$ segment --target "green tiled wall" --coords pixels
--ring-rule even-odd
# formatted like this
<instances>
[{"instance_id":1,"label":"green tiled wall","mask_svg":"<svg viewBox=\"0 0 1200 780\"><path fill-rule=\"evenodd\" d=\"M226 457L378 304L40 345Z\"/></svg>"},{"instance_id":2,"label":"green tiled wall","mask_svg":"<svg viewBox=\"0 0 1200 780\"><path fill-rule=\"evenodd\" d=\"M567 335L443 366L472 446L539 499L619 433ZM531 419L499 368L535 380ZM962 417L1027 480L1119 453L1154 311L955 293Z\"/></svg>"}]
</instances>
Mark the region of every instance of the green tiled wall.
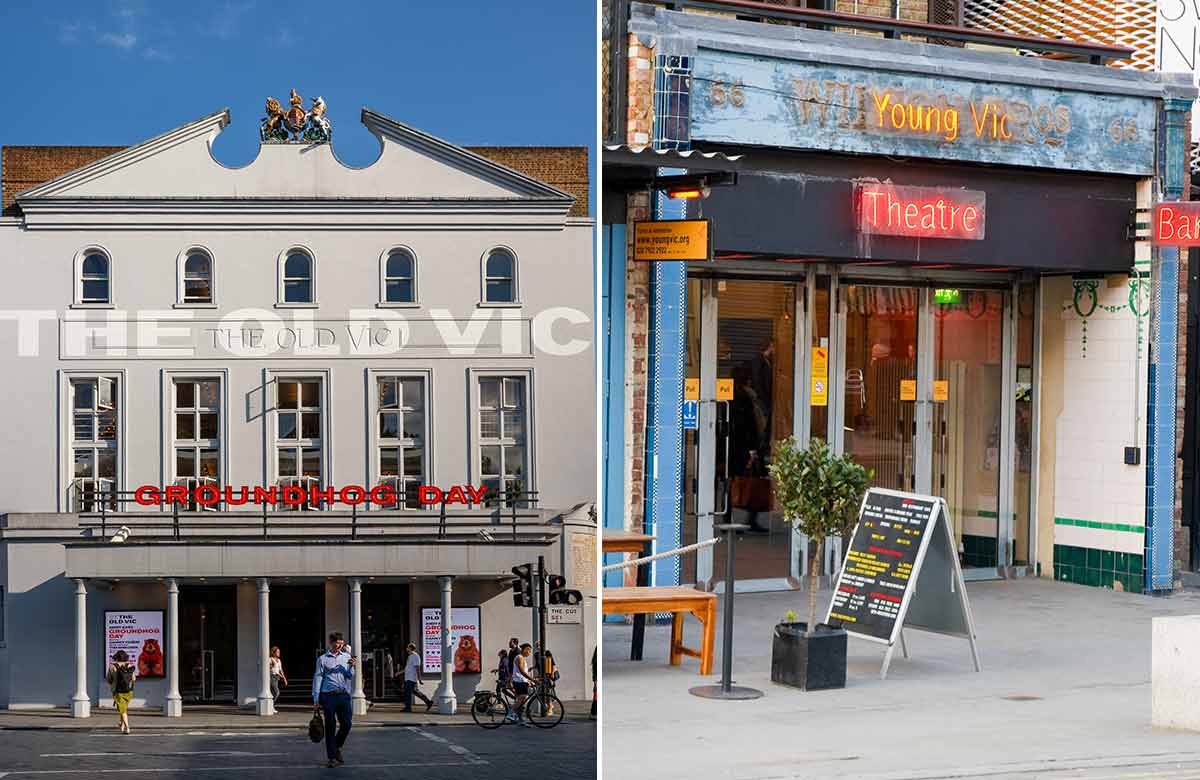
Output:
<instances>
[{"instance_id":1,"label":"green tiled wall","mask_svg":"<svg viewBox=\"0 0 1200 780\"><path fill-rule=\"evenodd\" d=\"M1114 582L1120 582L1126 592L1142 593L1144 584L1143 555L1055 544L1053 549L1054 575L1056 580L1099 587L1114 588Z\"/></svg>"},{"instance_id":2,"label":"green tiled wall","mask_svg":"<svg viewBox=\"0 0 1200 780\"><path fill-rule=\"evenodd\" d=\"M963 534L962 539L963 552L961 564L965 567L997 567L997 541L995 537Z\"/></svg>"}]
</instances>

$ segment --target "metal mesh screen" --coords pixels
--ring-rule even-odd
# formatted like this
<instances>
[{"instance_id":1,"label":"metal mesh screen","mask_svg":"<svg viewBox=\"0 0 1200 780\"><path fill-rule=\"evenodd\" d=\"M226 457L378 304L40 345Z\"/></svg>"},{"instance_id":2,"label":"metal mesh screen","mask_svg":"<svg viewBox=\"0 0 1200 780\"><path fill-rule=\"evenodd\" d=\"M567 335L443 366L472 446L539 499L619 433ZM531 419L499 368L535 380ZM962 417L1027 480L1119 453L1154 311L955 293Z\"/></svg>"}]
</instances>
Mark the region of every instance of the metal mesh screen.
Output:
<instances>
[{"instance_id":1,"label":"metal mesh screen","mask_svg":"<svg viewBox=\"0 0 1200 780\"><path fill-rule=\"evenodd\" d=\"M1156 8L1155 0L1117 0L1097 2L1093 0L965 0L963 16L965 26L1013 34L1054 39L1063 38L1107 44L1126 46L1135 50L1132 59L1113 61L1114 66L1153 71L1155 62Z\"/></svg>"}]
</instances>

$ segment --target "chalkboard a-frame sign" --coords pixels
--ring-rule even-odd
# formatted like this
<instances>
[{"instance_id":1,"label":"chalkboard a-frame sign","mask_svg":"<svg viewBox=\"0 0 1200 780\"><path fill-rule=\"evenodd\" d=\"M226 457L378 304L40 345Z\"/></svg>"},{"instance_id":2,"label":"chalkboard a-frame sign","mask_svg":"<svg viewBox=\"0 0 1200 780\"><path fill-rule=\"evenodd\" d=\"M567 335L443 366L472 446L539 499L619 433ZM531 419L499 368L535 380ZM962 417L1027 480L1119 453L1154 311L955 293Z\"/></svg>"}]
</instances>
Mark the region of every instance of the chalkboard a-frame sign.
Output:
<instances>
[{"instance_id":1,"label":"chalkboard a-frame sign","mask_svg":"<svg viewBox=\"0 0 1200 780\"><path fill-rule=\"evenodd\" d=\"M952 533L948 506L942 498L872 487L863 498L857 526L851 538L825 622L861 638L888 645L880 676L885 679L897 641L907 659L908 655L902 632L905 627L968 639L976 672L981 670L972 619Z\"/></svg>"}]
</instances>

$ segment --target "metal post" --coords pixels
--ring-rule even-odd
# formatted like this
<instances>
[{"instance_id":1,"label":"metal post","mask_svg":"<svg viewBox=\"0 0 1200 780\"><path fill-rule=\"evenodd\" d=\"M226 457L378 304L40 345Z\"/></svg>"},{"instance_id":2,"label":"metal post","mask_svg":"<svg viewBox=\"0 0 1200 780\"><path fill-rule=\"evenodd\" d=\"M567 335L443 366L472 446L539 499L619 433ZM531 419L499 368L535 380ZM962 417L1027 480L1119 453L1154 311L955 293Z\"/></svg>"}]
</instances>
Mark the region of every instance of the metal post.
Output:
<instances>
[{"instance_id":1,"label":"metal post","mask_svg":"<svg viewBox=\"0 0 1200 780\"><path fill-rule=\"evenodd\" d=\"M359 505L355 502L352 506L352 514L351 535L352 539L357 539L357 507Z\"/></svg>"},{"instance_id":2,"label":"metal post","mask_svg":"<svg viewBox=\"0 0 1200 780\"><path fill-rule=\"evenodd\" d=\"M692 687L688 693L704 698L734 700L756 699L764 696L763 692L756 689L732 684L733 632L734 592L735 583L734 568L736 533L750 529L748 525L727 523L719 525L716 529L725 531L725 542L726 546L724 592L725 598L723 620L724 626L722 652L722 677L720 685L708 685Z\"/></svg>"},{"instance_id":3,"label":"metal post","mask_svg":"<svg viewBox=\"0 0 1200 780\"><path fill-rule=\"evenodd\" d=\"M173 536L177 541L180 537L179 519L178 508L178 503L174 501L172 503L173 525Z\"/></svg>"},{"instance_id":4,"label":"metal post","mask_svg":"<svg viewBox=\"0 0 1200 780\"><path fill-rule=\"evenodd\" d=\"M538 633L540 645L538 659L539 667L539 690L544 691L545 655L548 649L548 644L546 636L546 609L547 597L545 589L546 577L544 556L538 555Z\"/></svg>"},{"instance_id":5,"label":"metal post","mask_svg":"<svg viewBox=\"0 0 1200 780\"><path fill-rule=\"evenodd\" d=\"M268 516L267 503L264 501L261 506L262 506L263 537L265 539L268 537Z\"/></svg>"},{"instance_id":6,"label":"metal post","mask_svg":"<svg viewBox=\"0 0 1200 780\"><path fill-rule=\"evenodd\" d=\"M439 538L443 540L446 536L446 523L447 519L446 512L446 502L444 494L440 507L439 520Z\"/></svg>"}]
</instances>

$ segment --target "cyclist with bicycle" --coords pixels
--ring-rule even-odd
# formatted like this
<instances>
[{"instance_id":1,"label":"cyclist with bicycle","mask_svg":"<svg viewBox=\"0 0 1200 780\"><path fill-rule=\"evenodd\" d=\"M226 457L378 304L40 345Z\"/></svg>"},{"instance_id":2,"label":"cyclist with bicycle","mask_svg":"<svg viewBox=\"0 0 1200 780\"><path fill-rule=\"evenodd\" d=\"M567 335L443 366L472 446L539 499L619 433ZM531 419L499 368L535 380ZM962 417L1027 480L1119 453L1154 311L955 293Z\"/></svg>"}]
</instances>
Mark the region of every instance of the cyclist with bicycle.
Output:
<instances>
[{"instance_id":1,"label":"cyclist with bicycle","mask_svg":"<svg viewBox=\"0 0 1200 780\"><path fill-rule=\"evenodd\" d=\"M537 683L538 675L532 667L532 647L529 643L525 643L520 646L520 654L516 656L512 674L512 685L516 695L515 717L517 723L526 727L530 726L527 715L524 710L525 703L529 695L531 686Z\"/></svg>"}]
</instances>

